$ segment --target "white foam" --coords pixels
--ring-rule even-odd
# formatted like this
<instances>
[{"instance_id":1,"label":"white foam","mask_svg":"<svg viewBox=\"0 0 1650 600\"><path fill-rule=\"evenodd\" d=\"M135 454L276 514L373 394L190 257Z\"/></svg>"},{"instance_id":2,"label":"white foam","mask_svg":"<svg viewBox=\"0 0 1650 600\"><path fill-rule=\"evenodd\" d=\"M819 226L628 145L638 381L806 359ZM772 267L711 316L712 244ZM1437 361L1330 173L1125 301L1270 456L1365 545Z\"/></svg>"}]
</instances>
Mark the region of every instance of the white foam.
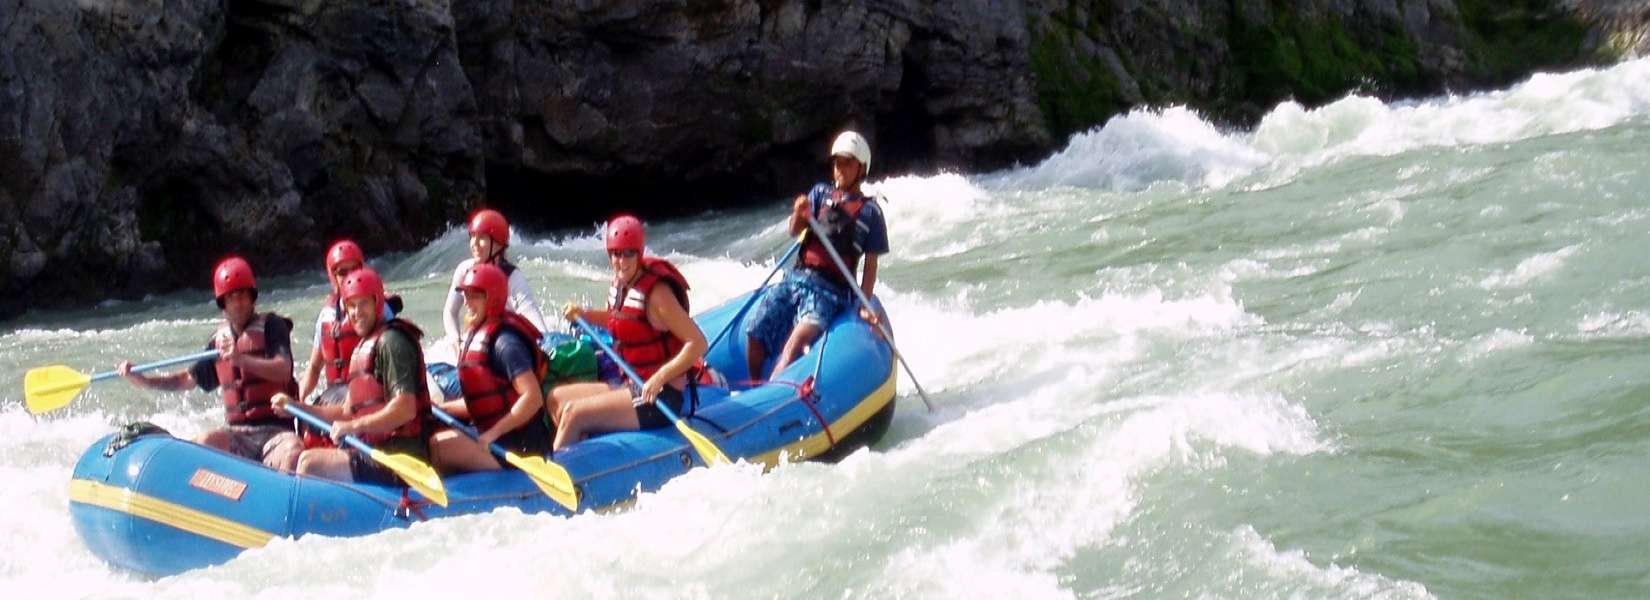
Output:
<instances>
[{"instance_id":1,"label":"white foam","mask_svg":"<svg viewBox=\"0 0 1650 600\"><path fill-rule=\"evenodd\" d=\"M1236 449L1265 456L1276 453L1304 454L1323 450L1315 425L1305 412L1276 396L1221 393L1142 397L1103 403L1059 392L1078 388L1050 386L968 416L888 454L889 462L905 463L908 454L922 455L915 466L959 463L981 474L968 486L979 489L956 500L969 523L990 524L947 537L919 536L889 559L879 580L888 582L873 595L899 595L937 589L945 596L971 596L982 590L1046 596L1066 595L1058 573L1082 549L1113 545L1112 530L1136 510L1140 477L1168 467L1220 468L1225 454ZM928 480L949 475L944 472L906 483L910 486L939 485L944 489L962 482ZM958 439L984 439L989 451L969 446ZM1059 449L1073 436L1084 441L1075 451ZM1050 486L1033 482L1082 481L1082 485Z\"/></svg>"},{"instance_id":2,"label":"white foam","mask_svg":"<svg viewBox=\"0 0 1650 600\"><path fill-rule=\"evenodd\" d=\"M1112 119L1100 128L1074 136L1065 149L1033 167L1009 172L992 179L997 186L1007 189L1032 190L1066 186L1130 191L1143 189L1158 182L1173 182L1199 186L1219 187L1266 164L1268 157L1248 145L1241 137L1225 135L1185 106L1165 109L1138 109Z\"/></svg>"},{"instance_id":3,"label":"white foam","mask_svg":"<svg viewBox=\"0 0 1650 600\"><path fill-rule=\"evenodd\" d=\"M1232 558L1259 569L1273 580L1262 584L1263 590L1249 589L1243 591L1265 596L1311 597L1406 598L1432 598L1431 593L1422 585L1416 582L1396 580L1376 574L1364 574L1356 568L1337 566L1333 562L1320 568L1303 550L1280 551L1251 527L1243 526L1231 532L1232 544L1230 550Z\"/></svg>"},{"instance_id":4,"label":"white foam","mask_svg":"<svg viewBox=\"0 0 1650 600\"><path fill-rule=\"evenodd\" d=\"M1521 287L1536 279L1560 270L1566 263L1568 259L1580 251L1580 243L1549 252L1537 254L1523 260L1511 271L1497 271L1481 280L1479 286L1485 289L1495 289Z\"/></svg>"},{"instance_id":5,"label":"white foam","mask_svg":"<svg viewBox=\"0 0 1650 600\"><path fill-rule=\"evenodd\" d=\"M1467 343L1462 352L1461 360L1469 362L1503 350L1525 347L1532 345L1536 339L1528 333L1527 329L1511 330L1499 328L1491 332L1477 336Z\"/></svg>"},{"instance_id":6,"label":"white foam","mask_svg":"<svg viewBox=\"0 0 1650 600\"><path fill-rule=\"evenodd\" d=\"M1650 336L1650 313L1638 310L1630 310L1625 312L1605 311L1586 315L1577 324L1577 332L1603 338L1616 338L1625 337L1632 338Z\"/></svg>"},{"instance_id":7,"label":"white foam","mask_svg":"<svg viewBox=\"0 0 1650 600\"><path fill-rule=\"evenodd\" d=\"M1178 183L1196 187L1220 187L1259 172L1262 176L1248 187L1259 189L1285 184L1302 170L1357 156L1384 156L1430 147L1469 146L1516 141L1547 135L1607 128L1650 114L1650 57L1606 67L1559 74L1539 74L1506 90L1387 104L1371 97L1351 96L1311 110L1293 102L1282 103L1264 116L1253 132L1222 132L1184 107L1133 111L1114 118L1099 128L1074 136L1065 149L1036 166L1012 170L989 179L1007 189L1033 190L1069 186L1117 190L1139 190L1156 183Z\"/></svg>"},{"instance_id":8,"label":"white foam","mask_svg":"<svg viewBox=\"0 0 1650 600\"><path fill-rule=\"evenodd\" d=\"M1170 336L1196 336L1240 326L1260 324L1260 319L1243 311L1242 305L1231 297L1230 286L1217 286L1199 295L1171 298L1155 287L1132 293L1107 293L1069 303L1047 301L978 315L956 301L938 303L889 288L878 292L894 321L896 343L930 392L975 384L1011 371L1040 370L1052 362L1066 366L1077 360L1069 348L1122 348L1133 342L1126 340L1113 344L1075 343L1084 340L1127 338L1146 332ZM901 378L901 391L915 391L907 388L906 378Z\"/></svg>"}]
</instances>

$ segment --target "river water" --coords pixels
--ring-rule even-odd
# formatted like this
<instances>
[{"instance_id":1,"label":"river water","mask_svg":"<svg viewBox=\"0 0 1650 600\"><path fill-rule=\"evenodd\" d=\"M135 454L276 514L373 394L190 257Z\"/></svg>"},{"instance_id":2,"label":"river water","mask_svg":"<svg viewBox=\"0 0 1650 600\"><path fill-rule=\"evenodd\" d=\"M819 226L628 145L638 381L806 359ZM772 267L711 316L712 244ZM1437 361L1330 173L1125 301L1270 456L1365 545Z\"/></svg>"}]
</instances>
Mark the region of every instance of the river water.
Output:
<instances>
[{"instance_id":1,"label":"river water","mask_svg":"<svg viewBox=\"0 0 1650 600\"><path fill-rule=\"evenodd\" d=\"M152 581L110 569L85 550L67 519L69 469L96 438L124 422L148 419L186 437L222 421L214 396L138 391L118 381L93 385L67 408L36 419L21 406L24 370L58 362L89 372L196 351L219 317L204 289L62 312L44 307L0 326L0 527L0 597L374 597L603 596L652 597L1644 597L1650 594L1650 462L1650 61L1597 70L1539 76L1501 92L1393 103L1354 96L1315 110L1280 104L1253 131L1220 131L1186 109L1133 112L1081 136L1044 163L995 173L876 177L893 242L878 286L909 362L938 409L927 413L902 371L896 420L884 441L839 463L699 469L621 511L560 518L504 510L360 538L280 540L224 565ZM757 284L789 242L780 229L788 200L651 226L650 248L682 265L703 308ZM518 232L512 251L546 305L602 299L607 269L594 225L585 232ZM451 267L466 254L457 229L417 252L375 260L416 321L434 330ZM315 313L326 290L318 258L314 274L262 279L260 307L293 316L297 353L307 356Z\"/></svg>"}]
</instances>

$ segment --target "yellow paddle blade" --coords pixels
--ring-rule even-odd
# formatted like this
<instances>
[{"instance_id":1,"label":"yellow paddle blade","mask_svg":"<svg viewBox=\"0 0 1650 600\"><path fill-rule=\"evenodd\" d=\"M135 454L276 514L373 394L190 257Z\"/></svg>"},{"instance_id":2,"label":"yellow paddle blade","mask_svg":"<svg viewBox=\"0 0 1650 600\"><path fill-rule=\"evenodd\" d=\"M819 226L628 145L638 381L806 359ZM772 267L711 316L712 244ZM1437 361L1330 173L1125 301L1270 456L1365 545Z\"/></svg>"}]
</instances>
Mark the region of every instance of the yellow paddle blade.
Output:
<instances>
[{"instance_id":1,"label":"yellow paddle blade","mask_svg":"<svg viewBox=\"0 0 1650 600\"><path fill-rule=\"evenodd\" d=\"M370 453L370 457L393 471L413 488L437 504L444 507L448 505L448 498L443 484L437 473L427 464L414 457L402 454L387 454L380 450L374 449Z\"/></svg>"},{"instance_id":2,"label":"yellow paddle blade","mask_svg":"<svg viewBox=\"0 0 1650 600\"><path fill-rule=\"evenodd\" d=\"M714 466L732 463L710 440L688 426L686 421L678 419L675 424L678 429L686 438L695 449L707 465Z\"/></svg>"},{"instance_id":3,"label":"yellow paddle blade","mask_svg":"<svg viewBox=\"0 0 1650 600\"><path fill-rule=\"evenodd\" d=\"M514 452L507 452L505 458L507 462L529 475L530 479L551 499L571 511L576 511L578 506L578 493L571 480L570 474L560 465L537 456L523 457Z\"/></svg>"},{"instance_id":4,"label":"yellow paddle blade","mask_svg":"<svg viewBox=\"0 0 1650 600\"><path fill-rule=\"evenodd\" d=\"M73 400L90 381L90 377L62 364L30 369L25 376L25 393L27 409L36 415L63 407Z\"/></svg>"}]
</instances>

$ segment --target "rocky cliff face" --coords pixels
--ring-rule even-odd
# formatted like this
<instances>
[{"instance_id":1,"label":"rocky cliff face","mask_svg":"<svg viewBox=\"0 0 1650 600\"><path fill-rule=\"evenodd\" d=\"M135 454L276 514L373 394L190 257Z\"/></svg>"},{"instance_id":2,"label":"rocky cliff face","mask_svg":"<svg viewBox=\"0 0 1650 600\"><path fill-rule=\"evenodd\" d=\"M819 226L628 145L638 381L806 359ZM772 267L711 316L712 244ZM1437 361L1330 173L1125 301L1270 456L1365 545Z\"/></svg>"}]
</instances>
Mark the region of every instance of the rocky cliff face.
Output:
<instances>
[{"instance_id":1,"label":"rocky cliff face","mask_svg":"<svg viewBox=\"0 0 1650 600\"><path fill-rule=\"evenodd\" d=\"M1197 0L883 1L695 0L690 2L490 0L0 0L0 318L32 306L126 296L179 286L206 286L210 264L231 251L246 255L262 271L318 267L322 246L336 236L352 235L373 252L415 247L483 201L500 206L519 221L548 225L586 223L619 208L666 214L790 193L822 175L822 151L835 131L850 125L868 134L876 148L875 173L938 169L985 170L1039 159L1071 135L1139 104L1186 103L1241 125L1284 97L1319 103L1354 89L1401 96L1504 83L1537 68L1580 64L1645 49L1645 3L1602 0Z\"/></svg>"}]
</instances>

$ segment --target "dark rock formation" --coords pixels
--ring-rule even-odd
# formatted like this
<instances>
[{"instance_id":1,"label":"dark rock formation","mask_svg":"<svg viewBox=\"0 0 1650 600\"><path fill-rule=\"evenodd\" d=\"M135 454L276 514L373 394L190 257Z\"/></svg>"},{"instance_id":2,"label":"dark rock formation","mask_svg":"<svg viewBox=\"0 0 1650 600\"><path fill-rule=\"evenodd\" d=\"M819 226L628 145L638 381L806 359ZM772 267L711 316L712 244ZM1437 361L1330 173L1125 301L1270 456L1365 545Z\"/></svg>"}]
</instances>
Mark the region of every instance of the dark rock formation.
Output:
<instances>
[{"instance_id":1,"label":"dark rock formation","mask_svg":"<svg viewBox=\"0 0 1650 600\"><path fill-rule=\"evenodd\" d=\"M231 251L244 254L263 272L318 267L321 248L334 236L352 235L373 252L417 247L486 198L520 221L552 226L588 222L621 207L662 216L795 192L823 174L821 154L835 131L850 125L869 135L877 150L873 172L993 169L1046 156L1067 138L1137 104L1190 104L1227 123L1244 124L1284 97L1316 104L1355 89L1390 96L1503 84L1536 68L1573 66L1645 49L1645 3L1604 0L1095 0L1064 1L529 0L0 0L0 318L38 303L87 302L182 286L205 287L212 262Z\"/></svg>"},{"instance_id":2,"label":"dark rock formation","mask_svg":"<svg viewBox=\"0 0 1650 600\"><path fill-rule=\"evenodd\" d=\"M262 270L316 264L328 238L348 232L373 249L411 246L462 213L463 202L484 189L481 150L471 86L459 66L451 18L445 2L172 1L163 4L111 1L22 0L0 10L0 204L0 313L14 313L32 301L93 300L185 285L206 286L213 262L232 251L245 254Z\"/></svg>"}]
</instances>

